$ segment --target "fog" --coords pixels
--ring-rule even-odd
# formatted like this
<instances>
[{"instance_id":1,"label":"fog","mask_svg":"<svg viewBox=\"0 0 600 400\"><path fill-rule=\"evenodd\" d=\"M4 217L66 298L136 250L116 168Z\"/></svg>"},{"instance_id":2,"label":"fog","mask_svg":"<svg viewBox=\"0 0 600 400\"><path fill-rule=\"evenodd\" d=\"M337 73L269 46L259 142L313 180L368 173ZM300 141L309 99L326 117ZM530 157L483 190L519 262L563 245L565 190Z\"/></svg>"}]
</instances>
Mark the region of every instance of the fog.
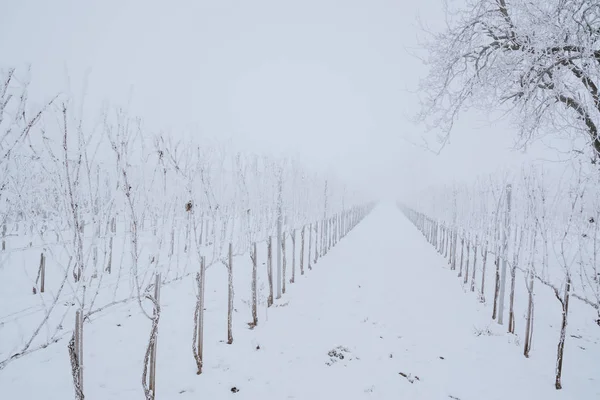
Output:
<instances>
[{"instance_id":1,"label":"fog","mask_svg":"<svg viewBox=\"0 0 600 400\"><path fill-rule=\"evenodd\" d=\"M231 399L347 399L386 398L429 399L599 399L600 321L600 100L600 0L94 0L0 0L0 393L7 399ZM449 137L417 120L424 103L427 122L454 126Z\"/></svg>"},{"instance_id":2,"label":"fog","mask_svg":"<svg viewBox=\"0 0 600 400\"><path fill-rule=\"evenodd\" d=\"M164 130L175 136L196 136L199 142L208 137L229 140L241 149L296 156L311 168L328 171L375 198L404 196L432 184L469 179L509 164L516 165L525 157L512 149L515 135L508 121L478 113L465 114L457 124L449 143L438 156L418 145L426 138L434 149L439 147L423 127L410 122L419 108L417 84L427 70L415 55L424 36L421 24L433 30L444 28L442 1L356 1L315 0L293 1L203 1L179 0L168 2L130 0L94 2L25 0L5 3L0 14L0 52L3 64L32 66L32 98L38 101L64 91L84 105L89 118L93 118L104 101L127 106L130 112L143 118L145 125L154 131Z\"/></svg>"}]
</instances>

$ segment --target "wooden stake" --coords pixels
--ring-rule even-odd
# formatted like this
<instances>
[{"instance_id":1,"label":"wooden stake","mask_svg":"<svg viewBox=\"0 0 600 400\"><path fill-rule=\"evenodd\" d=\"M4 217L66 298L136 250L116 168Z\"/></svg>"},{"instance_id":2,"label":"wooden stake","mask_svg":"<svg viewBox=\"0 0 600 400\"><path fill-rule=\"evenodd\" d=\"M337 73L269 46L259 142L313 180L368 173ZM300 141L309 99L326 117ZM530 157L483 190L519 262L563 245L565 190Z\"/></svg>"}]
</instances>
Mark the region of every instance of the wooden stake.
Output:
<instances>
[{"instance_id":1,"label":"wooden stake","mask_svg":"<svg viewBox=\"0 0 600 400\"><path fill-rule=\"evenodd\" d=\"M114 237L112 235L109 239L109 246L108 261L107 266L105 270L110 274L112 270L112 261L113 245L113 241Z\"/></svg>"},{"instance_id":2,"label":"wooden stake","mask_svg":"<svg viewBox=\"0 0 600 400\"><path fill-rule=\"evenodd\" d=\"M6 223L3 224L2 233L2 251L5 251L6 249L6 236L7 228Z\"/></svg>"},{"instance_id":3,"label":"wooden stake","mask_svg":"<svg viewBox=\"0 0 600 400\"><path fill-rule=\"evenodd\" d=\"M284 231L281 236L281 241L282 263L282 294L285 294L286 290L286 266L287 262L286 255L286 235Z\"/></svg>"},{"instance_id":4,"label":"wooden stake","mask_svg":"<svg viewBox=\"0 0 600 400\"><path fill-rule=\"evenodd\" d=\"M233 256L232 247L232 243L229 243L228 262L228 339L227 344L233 344L232 325L232 319L234 298L233 281L233 267L232 260Z\"/></svg>"},{"instance_id":5,"label":"wooden stake","mask_svg":"<svg viewBox=\"0 0 600 400\"><path fill-rule=\"evenodd\" d=\"M43 293L44 293L45 289L45 257L44 253L41 253L40 268L41 275L40 284L40 292Z\"/></svg>"},{"instance_id":6,"label":"wooden stake","mask_svg":"<svg viewBox=\"0 0 600 400\"><path fill-rule=\"evenodd\" d=\"M305 226L302 227L301 235L301 239L300 258L300 266L301 274L303 274L304 268L304 262L305 242Z\"/></svg>"},{"instance_id":7,"label":"wooden stake","mask_svg":"<svg viewBox=\"0 0 600 400\"><path fill-rule=\"evenodd\" d=\"M258 324L257 311L257 246L255 241L253 247L252 260L253 264L252 277L252 317L253 321L251 325L252 328Z\"/></svg>"},{"instance_id":8,"label":"wooden stake","mask_svg":"<svg viewBox=\"0 0 600 400\"><path fill-rule=\"evenodd\" d=\"M272 263L272 239L269 235L267 246L268 247L267 252L267 270L269 289L269 295L267 301L267 306L270 307L273 303L273 286Z\"/></svg>"},{"instance_id":9,"label":"wooden stake","mask_svg":"<svg viewBox=\"0 0 600 400\"><path fill-rule=\"evenodd\" d=\"M311 262L312 242L312 222L309 226L309 237L308 256L308 269L310 270L312 269ZM301 263L301 275L304 275L304 271L302 265L302 261Z\"/></svg>"},{"instance_id":10,"label":"wooden stake","mask_svg":"<svg viewBox=\"0 0 600 400\"><path fill-rule=\"evenodd\" d=\"M294 283L295 279L296 259L296 230L294 229L293 228L291 236L292 244L292 275L290 281L290 283Z\"/></svg>"},{"instance_id":11,"label":"wooden stake","mask_svg":"<svg viewBox=\"0 0 600 400\"><path fill-rule=\"evenodd\" d=\"M199 365L197 374L201 374L203 365L203 339L204 317L204 309L205 287L205 271L206 267L205 262L205 258L203 255L201 258L201 264L199 276L199 299L198 322L197 346Z\"/></svg>"}]
</instances>

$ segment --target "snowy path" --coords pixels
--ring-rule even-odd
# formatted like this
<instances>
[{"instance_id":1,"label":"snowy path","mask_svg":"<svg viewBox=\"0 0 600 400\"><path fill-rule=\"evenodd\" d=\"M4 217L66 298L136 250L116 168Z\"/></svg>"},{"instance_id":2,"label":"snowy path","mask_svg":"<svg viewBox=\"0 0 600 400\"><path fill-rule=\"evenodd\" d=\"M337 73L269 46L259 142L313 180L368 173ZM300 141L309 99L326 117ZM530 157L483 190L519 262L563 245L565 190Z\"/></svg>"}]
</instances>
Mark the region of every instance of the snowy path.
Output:
<instances>
[{"instance_id":1,"label":"snowy path","mask_svg":"<svg viewBox=\"0 0 600 400\"><path fill-rule=\"evenodd\" d=\"M489 316L472 296L465 294L453 273L442 268L444 261L425 241L393 205L381 205L320 262L283 300L289 305L270 311L268 323L251 336L252 349L234 363L229 364L225 373L215 382L212 370L202 377L213 392L208 398L226 398L222 392L229 385L239 389L235 396L241 399L355 399L370 398L393 399L524 399L581 398L574 392L553 390L553 374L552 353L542 368L539 360L525 360L511 339L506 336L475 336L473 327L482 320L484 329L489 323ZM344 346L350 351L344 359L328 366L328 352L338 346ZM412 384L400 372L419 376ZM600 381L588 383L600 393ZM586 391L576 383L571 381L572 389Z\"/></svg>"}]
</instances>

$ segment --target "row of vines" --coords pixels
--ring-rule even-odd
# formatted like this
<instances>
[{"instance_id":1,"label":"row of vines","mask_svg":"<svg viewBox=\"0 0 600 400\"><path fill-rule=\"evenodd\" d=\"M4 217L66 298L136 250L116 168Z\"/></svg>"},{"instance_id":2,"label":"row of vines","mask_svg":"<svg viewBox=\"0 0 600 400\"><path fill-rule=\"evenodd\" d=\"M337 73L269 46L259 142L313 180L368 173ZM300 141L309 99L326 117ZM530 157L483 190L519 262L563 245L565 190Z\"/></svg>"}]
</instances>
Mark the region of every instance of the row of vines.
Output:
<instances>
[{"instance_id":1,"label":"row of vines","mask_svg":"<svg viewBox=\"0 0 600 400\"><path fill-rule=\"evenodd\" d=\"M501 325L506 325L508 333L516 334L517 329L522 329L524 356L529 358L534 337L535 309L553 309L560 321L557 338L555 387L560 390L569 313L569 302L573 299L589 309L588 317L592 326L600 325L600 231L598 225L600 214L600 176L594 165L574 162L559 168L535 165L524 166L519 172L508 172L481 179L474 184L430 189L421 195L418 205L398 204L405 214L447 260L451 270L455 270L466 290L476 293L480 303L491 303L491 318ZM555 306L538 302L552 302L549 296L539 296L543 293L553 293ZM522 326L517 309L523 312Z\"/></svg>"},{"instance_id":2,"label":"row of vines","mask_svg":"<svg viewBox=\"0 0 600 400\"><path fill-rule=\"evenodd\" d=\"M287 254L292 251L292 283L297 259L302 272L324 254L368 212L371 206L335 178L310 171L294 160L239 152L229 143L206 140L176 141L173 135L152 132L123 109L106 107L94 118L86 118L70 98L59 95L36 107L28 98L28 77L12 69L0 73L0 299L3 305L0 317L0 370L21 357L67 338L76 398L83 399L83 333L90 318L120 304L135 301L151 323L151 333L143 364L143 389L147 400L155 397L156 349L160 311L160 287L188 277L198 282L198 303L194 336L198 372L202 372L202 297L205 269L213 265L225 265L231 278L233 257L250 256L257 269L257 243L268 247L268 278L271 305L274 289L278 298L285 291ZM231 323L234 287L229 278L229 343L233 342ZM256 275L253 271L253 303L256 310ZM277 268L272 268L271 251L277 252ZM259 323L253 311L252 325Z\"/></svg>"}]
</instances>

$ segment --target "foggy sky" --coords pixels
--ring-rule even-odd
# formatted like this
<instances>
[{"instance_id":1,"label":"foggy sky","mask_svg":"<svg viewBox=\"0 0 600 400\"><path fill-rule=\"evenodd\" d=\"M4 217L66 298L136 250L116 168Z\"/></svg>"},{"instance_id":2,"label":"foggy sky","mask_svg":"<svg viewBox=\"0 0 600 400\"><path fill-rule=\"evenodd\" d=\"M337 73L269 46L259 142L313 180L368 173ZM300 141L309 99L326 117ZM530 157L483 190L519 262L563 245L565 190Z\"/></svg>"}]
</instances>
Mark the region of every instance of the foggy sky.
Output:
<instances>
[{"instance_id":1,"label":"foggy sky","mask_svg":"<svg viewBox=\"0 0 600 400\"><path fill-rule=\"evenodd\" d=\"M427 73L424 65L407 50L416 48L420 32L417 15L432 29L443 29L442 0L407 1L377 0L278 0L174 0L170 2L142 0L105 0L100 2L27 0L3 1L0 14L0 67L32 65L32 98L44 99L62 90L79 99L86 81L86 109L97 110L105 99L115 104L128 104L131 112L144 118L145 126L155 131L165 130L176 136L194 133L202 137L230 139L244 149L296 155L314 169L332 170L351 185L377 196L400 196L431 184L468 179L510 163L516 164L524 157L511 149L515 135L507 121L494 121L477 112L464 115L458 123L450 143L438 157L412 144L424 131L422 126L413 125L408 118L418 110L417 81Z\"/></svg>"}]
</instances>

